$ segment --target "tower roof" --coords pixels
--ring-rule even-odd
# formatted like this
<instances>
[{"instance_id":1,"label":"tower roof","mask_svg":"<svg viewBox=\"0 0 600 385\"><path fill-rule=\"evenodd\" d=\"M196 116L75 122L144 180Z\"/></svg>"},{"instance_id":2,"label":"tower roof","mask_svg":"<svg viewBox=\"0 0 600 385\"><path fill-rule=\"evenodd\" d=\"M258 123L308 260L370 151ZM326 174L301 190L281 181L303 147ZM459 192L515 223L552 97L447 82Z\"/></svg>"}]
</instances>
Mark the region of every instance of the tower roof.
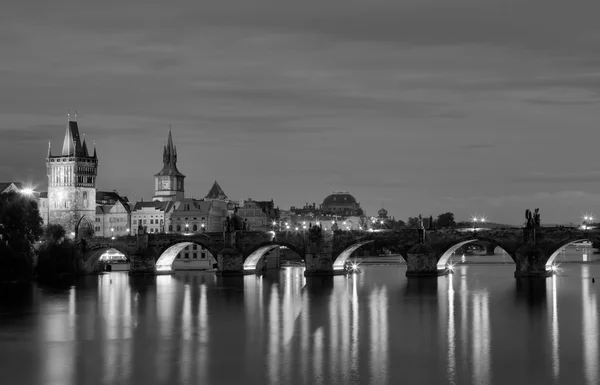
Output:
<instances>
[{"instance_id":1,"label":"tower roof","mask_svg":"<svg viewBox=\"0 0 600 385\"><path fill-rule=\"evenodd\" d=\"M63 145L62 152L62 156L83 156L82 146L77 122L69 120L66 129Z\"/></svg>"},{"instance_id":2,"label":"tower roof","mask_svg":"<svg viewBox=\"0 0 600 385\"><path fill-rule=\"evenodd\" d=\"M219 185L217 181L215 181L209 192L206 196L205 199L213 199L226 200L227 196Z\"/></svg>"},{"instance_id":3,"label":"tower roof","mask_svg":"<svg viewBox=\"0 0 600 385\"><path fill-rule=\"evenodd\" d=\"M154 176L177 176L186 177L181 173L180 173L176 166L177 160L177 153L176 148L173 143L171 129L169 128L168 140L163 149L163 167L161 171Z\"/></svg>"}]
</instances>

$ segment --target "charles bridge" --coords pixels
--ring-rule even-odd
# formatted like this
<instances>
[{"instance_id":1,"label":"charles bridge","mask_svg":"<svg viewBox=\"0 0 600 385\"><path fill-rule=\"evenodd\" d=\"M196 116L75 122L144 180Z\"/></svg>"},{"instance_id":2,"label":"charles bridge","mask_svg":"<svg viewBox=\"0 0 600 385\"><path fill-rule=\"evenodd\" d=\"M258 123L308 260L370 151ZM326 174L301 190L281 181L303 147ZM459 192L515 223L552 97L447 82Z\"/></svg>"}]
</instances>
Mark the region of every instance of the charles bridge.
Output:
<instances>
[{"instance_id":1,"label":"charles bridge","mask_svg":"<svg viewBox=\"0 0 600 385\"><path fill-rule=\"evenodd\" d=\"M126 255L131 261L132 271L158 273L170 271L173 262L179 252L189 245L196 244L203 246L217 259L217 275L240 275L261 272L265 266L265 254L279 246L284 246L296 252L306 263L305 275L329 275L346 274L345 263L353 252L368 244L386 248L403 257L407 265L406 276L435 276L449 273L448 260L458 248L472 242L482 242L495 247L501 247L516 263L515 277L535 277L553 275L553 261L564 246L572 242L588 240L594 242L600 241L600 231L558 227L450 230L404 229L396 231L325 231L316 226L304 231L249 231L149 234L115 238L89 238L81 241L85 271L92 272L100 269L100 256L108 249L115 249Z\"/></svg>"}]
</instances>

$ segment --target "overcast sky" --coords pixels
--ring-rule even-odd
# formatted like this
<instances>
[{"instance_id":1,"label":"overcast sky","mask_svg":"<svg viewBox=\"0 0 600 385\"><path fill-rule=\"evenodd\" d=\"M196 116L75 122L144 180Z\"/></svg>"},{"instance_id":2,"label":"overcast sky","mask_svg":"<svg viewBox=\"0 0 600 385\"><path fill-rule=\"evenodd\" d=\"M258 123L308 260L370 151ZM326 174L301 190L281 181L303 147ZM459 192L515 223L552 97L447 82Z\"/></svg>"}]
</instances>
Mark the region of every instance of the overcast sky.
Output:
<instances>
[{"instance_id":1,"label":"overcast sky","mask_svg":"<svg viewBox=\"0 0 600 385\"><path fill-rule=\"evenodd\" d=\"M99 157L98 189L116 190L134 200L153 197L153 177L162 167L162 148L171 123L179 157L178 169L186 175L186 195L202 198L216 179L230 198L273 199L282 208L320 201L334 190L350 190L370 216L383 204L397 218L453 211L460 220L479 213L498 223L522 223L525 209L539 207L543 222L576 222L586 211L600 216L600 166L597 153L600 142L600 23L600 2L584 0L308 0L195 0L149 5L142 0L87 2L60 0L32 4L10 0L0 14L0 181L29 180L46 189L45 158L49 139L56 154L61 150L67 110L78 110L80 130L97 145Z\"/></svg>"}]
</instances>

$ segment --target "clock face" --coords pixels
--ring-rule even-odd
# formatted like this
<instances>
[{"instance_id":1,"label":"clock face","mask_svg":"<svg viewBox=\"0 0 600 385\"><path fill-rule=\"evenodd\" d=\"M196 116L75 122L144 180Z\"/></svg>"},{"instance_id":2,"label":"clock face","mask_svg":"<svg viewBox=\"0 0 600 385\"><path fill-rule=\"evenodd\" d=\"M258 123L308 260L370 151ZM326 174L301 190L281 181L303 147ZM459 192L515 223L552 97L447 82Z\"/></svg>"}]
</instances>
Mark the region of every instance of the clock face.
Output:
<instances>
[{"instance_id":1,"label":"clock face","mask_svg":"<svg viewBox=\"0 0 600 385\"><path fill-rule=\"evenodd\" d=\"M162 188L165 189L169 189L170 187L170 181L168 180L162 180Z\"/></svg>"}]
</instances>

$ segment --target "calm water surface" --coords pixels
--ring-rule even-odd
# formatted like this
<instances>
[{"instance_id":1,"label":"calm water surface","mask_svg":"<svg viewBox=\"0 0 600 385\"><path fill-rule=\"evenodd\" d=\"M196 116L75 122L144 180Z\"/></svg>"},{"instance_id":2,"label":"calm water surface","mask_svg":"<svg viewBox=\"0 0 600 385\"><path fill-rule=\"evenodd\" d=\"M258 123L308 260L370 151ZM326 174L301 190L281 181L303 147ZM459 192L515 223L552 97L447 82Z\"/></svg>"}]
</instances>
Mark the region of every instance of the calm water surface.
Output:
<instances>
[{"instance_id":1,"label":"calm water surface","mask_svg":"<svg viewBox=\"0 0 600 385\"><path fill-rule=\"evenodd\" d=\"M368 266L357 276L309 279L302 277L302 268L289 268L262 276L222 279L211 273L191 272L155 277L129 277L125 272L86 277L70 289L58 290L38 286L0 287L0 384L360 384L600 384L599 315L600 264L564 264L557 277L519 282L513 277L514 265L460 266L452 276L428 279L406 279L404 266Z\"/></svg>"}]
</instances>

